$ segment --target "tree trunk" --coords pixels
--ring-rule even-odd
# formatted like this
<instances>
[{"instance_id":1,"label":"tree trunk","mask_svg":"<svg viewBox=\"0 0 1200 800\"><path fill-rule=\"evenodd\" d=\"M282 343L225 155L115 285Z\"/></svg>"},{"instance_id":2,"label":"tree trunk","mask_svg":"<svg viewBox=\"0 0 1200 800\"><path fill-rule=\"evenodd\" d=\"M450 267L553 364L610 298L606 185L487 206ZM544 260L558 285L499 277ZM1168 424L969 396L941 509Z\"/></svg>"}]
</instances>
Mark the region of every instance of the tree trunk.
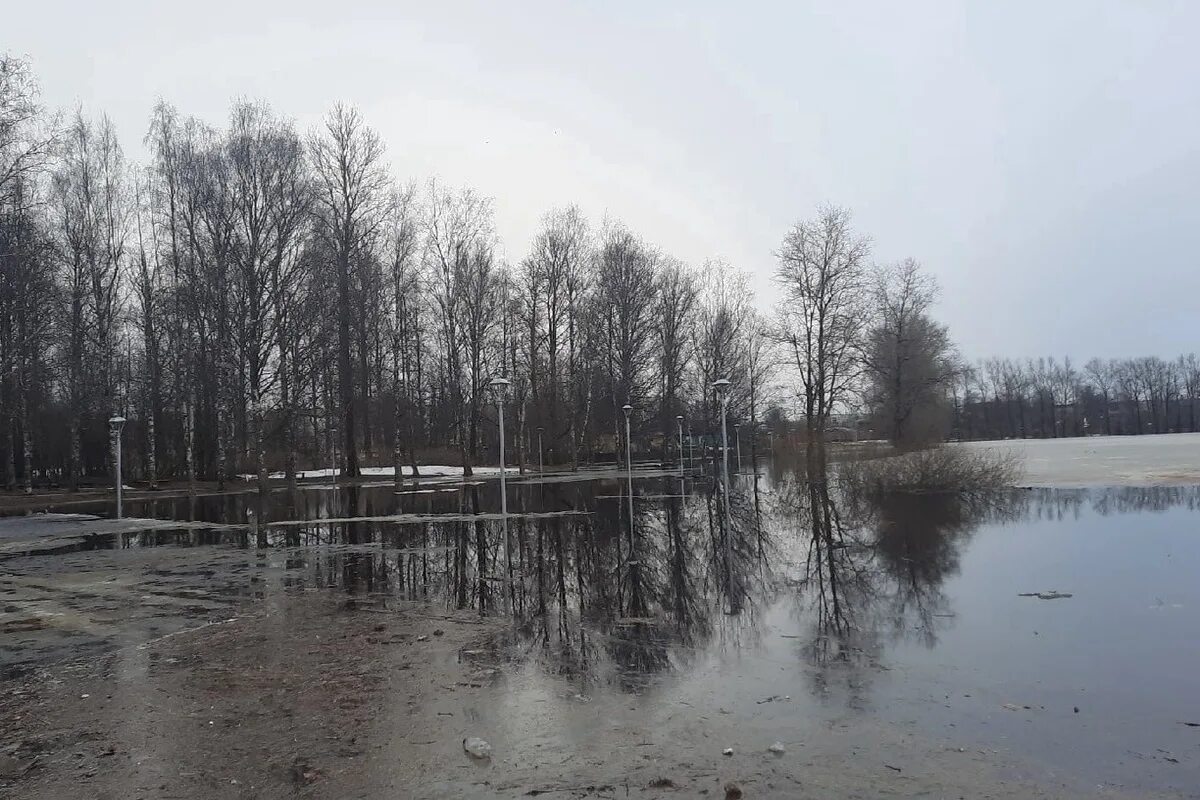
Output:
<instances>
[{"instance_id":1,"label":"tree trunk","mask_svg":"<svg viewBox=\"0 0 1200 800\"><path fill-rule=\"evenodd\" d=\"M28 392L27 388L22 388L19 396L21 423L23 459L24 494L29 495L33 494L33 448L32 429L29 411ZM27 381L22 381L24 387L28 386Z\"/></svg>"},{"instance_id":2,"label":"tree trunk","mask_svg":"<svg viewBox=\"0 0 1200 800\"><path fill-rule=\"evenodd\" d=\"M400 364L400 342L397 338L392 344L392 400L394 407L395 439L392 447L391 456L392 469L397 470L394 478L395 486L397 490L404 486L403 448L402 444L404 424L404 398L401 391Z\"/></svg>"},{"instance_id":3,"label":"tree trunk","mask_svg":"<svg viewBox=\"0 0 1200 800\"><path fill-rule=\"evenodd\" d=\"M359 476L359 469L354 408L355 402L351 352L351 316L349 242L342 242L338 266L338 349L339 399L342 406L344 462L344 476L353 478Z\"/></svg>"}]
</instances>

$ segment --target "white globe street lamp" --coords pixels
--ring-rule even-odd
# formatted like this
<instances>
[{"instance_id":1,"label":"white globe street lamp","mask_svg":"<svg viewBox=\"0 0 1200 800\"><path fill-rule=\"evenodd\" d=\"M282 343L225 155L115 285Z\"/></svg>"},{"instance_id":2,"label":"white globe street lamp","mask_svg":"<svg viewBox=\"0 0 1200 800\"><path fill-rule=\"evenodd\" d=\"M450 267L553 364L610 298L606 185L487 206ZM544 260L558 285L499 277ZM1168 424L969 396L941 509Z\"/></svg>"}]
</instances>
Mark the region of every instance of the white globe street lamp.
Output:
<instances>
[{"instance_id":1,"label":"white globe street lamp","mask_svg":"<svg viewBox=\"0 0 1200 800\"><path fill-rule=\"evenodd\" d=\"M684 418L682 414L676 416L678 433L678 451L679 469L682 476L684 469L683 431L683 422Z\"/></svg>"}]
</instances>

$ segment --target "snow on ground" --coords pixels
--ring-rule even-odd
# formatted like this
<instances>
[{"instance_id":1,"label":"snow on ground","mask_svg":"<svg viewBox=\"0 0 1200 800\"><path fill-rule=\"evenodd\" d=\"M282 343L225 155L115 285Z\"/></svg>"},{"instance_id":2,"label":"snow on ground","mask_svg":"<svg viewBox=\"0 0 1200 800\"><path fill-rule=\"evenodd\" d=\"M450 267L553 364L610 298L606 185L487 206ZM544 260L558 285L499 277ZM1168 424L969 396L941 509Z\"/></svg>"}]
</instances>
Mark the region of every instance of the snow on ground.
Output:
<instances>
[{"instance_id":1,"label":"snow on ground","mask_svg":"<svg viewBox=\"0 0 1200 800\"><path fill-rule=\"evenodd\" d=\"M1018 483L1023 486L1056 487L1112 486L1147 486L1200 484L1200 432L1171 434L966 442L955 445L963 448L1016 453L1023 459L1024 475Z\"/></svg>"},{"instance_id":2,"label":"snow on ground","mask_svg":"<svg viewBox=\"0 0 1200 800\"><path fill-rule=\"evenodd\" d=\"M420 478L464 476L463 467L443 465L419 465ZM342 474L342 470L326 468L320 469L297 471L297 479L316 478L326 478ZM361 467L359 473L364 477L394 477L395 471L393 466L385 467ZM473 470L474 475L499 475L500 467L476 466ZM267 476L271 479L284 479L285 472L273 472ZM403 476L413 476L413 471L410 466L406 466L401 468ZM245 480L253 480L257 477L252 474L243 474L239 477ZM510 467L505 470L509 473L518 473L518 467Z\"/></svg>"}]
</instances>

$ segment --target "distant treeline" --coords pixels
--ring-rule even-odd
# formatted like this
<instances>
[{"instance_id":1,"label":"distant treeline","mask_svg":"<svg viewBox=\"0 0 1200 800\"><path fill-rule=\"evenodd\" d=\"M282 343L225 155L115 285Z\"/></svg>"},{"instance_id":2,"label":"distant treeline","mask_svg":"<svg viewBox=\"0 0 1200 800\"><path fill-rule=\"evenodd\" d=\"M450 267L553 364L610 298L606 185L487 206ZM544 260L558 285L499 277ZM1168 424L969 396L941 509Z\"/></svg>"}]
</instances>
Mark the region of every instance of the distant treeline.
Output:
<instances>
[{"instance_id":1,"label":"distant treeline","mask_svg":"<svg viewBox=\"0 0 1200 800\"><path fill-rule=\"evenodd\" d=\"M515 264L502 261L490 197L430 180L418 186L394 177L381 140L354 108L337 105L314 131L302 132L263 103L238 100L221 129L161 102L152 110L146 130L147 164L129 164L109 119L76 113L65 119L42 108L32 69L21 59L0 56L0 454L5 486L31 488L36 480L67 485L112 475L109 417L122 417L125 475L154 484L160 478L225 480L235 475L336 464L349 476L365 465L412 465L429 458L471 465L496 458L497 403L504 403L511 461L566 465L623 451L626 408L636 449L671 455L682 424L693 435L719 436L722 404L731 423L754 431L772 404L797 402L808 437L823 438L836 413L861 400L874 410L897 442L943 436L947 389L959 369L947 330L927 315L937 288L913 260L881 267L870 263L869 239L853 231L847 210L826 206L788 231L775 251L777 307L770 316L757 312L745 273L719 260L688 266L611 219L592 225L574 205L550 210ZM499 398L490 385L498 375L510 382ZM727 379L727 398L713 384Z\"/></svg>"},{"instance_id":2,"label":"distant treeline","mask_svg":"<svg viewBox=\"0 0 1200 800\"><path fill-rule=\"evenodd\" d=\"M1119 435L1197 431L1200 424L1200 361L1194 353L1170 360L1154 357L1123 359L1090 359L1079 369L1068 359L1041 358L1021 361L993 357L964 370L952 389L953 424L952 435L957 438L982 439L1034 437L1045 438L1102 434Z\"/></svg>"},{"instance_id":3,"label":"distant treeline","mask_svg":"<svg viewBox=\"0 0 1200 800\"><path fill-rule=\"evenodd\" d=\"M719 436L721 401L713 381L728 378L728 419L746 434L792 409L808 439L822 439L844 411L866 408L880 435L906 445L944 438L1195 429L1195 360L1164 363L1151 359L1075 372L1069 364L996 362L965 369L944 326L929 316L938 288L915 261L872 265L868 238L855 232L847 210L827 206L791 227L775 250L775 310L758 312L744 272L718 260L688 266L610 218L594 225L573 205L547 211L530 243L507 243L520 261L502 260L490 197L430 180L418 185L393 176L381 139L352 107L336 106L315 130L304 132L260 102L236 101L221 129L159 102L146 128L147 164L130 164L107 117L59 116L43 108L29 64L0 54L0 464L4 486L69 485L112 475L109 418L122 416L125 474L136 480L226 480L232 476L337 464L350 476L364 465L495 462L497 402L506 408L510 460L573 465L623 450L626 404L636 449L671 456L680 432ZM489 386L498 375L511 381L501 398Z\"/></svg>"}]
</instances>

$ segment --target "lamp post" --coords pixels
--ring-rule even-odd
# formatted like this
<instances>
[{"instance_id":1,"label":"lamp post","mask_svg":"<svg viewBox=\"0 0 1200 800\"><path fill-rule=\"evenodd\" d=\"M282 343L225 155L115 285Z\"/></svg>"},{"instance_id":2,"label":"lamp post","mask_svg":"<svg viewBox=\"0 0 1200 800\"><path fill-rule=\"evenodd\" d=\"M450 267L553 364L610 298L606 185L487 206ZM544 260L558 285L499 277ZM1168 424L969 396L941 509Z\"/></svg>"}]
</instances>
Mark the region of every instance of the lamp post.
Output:
<instances>
[{"instance_id":1,"label":"lamp post","mask_svg":"<svg viewBox=\"0 0 1200 800\"><path fill-rule=\"evenodd\" d=\"M633 407L628 403L622 407L625 419L626 445L627 469L627 484L629 496L628 505L630 528L630 540L633 540L634 522L632 478L631 440L630 431L630 418Z\"/></svg>"},{"instance_id":2,"label":"lamp post","mask_svg":"<svg viewBox=\"0 0 1200 800\"><path fill-rule=\"evenodd\" d=\"M123 515L123 491L121 434L123 426L126 421L124 417L116 415L108 419L114 452L116 485L116 518L121 519ZM27 463L26 469L30 468Z\"/></svg>"},{"instance_id":3,"label":"lamp post","mask_svg":"<svg viewBox=\"0 0 1200 800\"><path fill-rule=\"evenodd\" d=\"M506 571L507 575L506 584L509 590L509 597L510 603L515 603L512 594L512 571L511 548L508 534L505 462L505 447L504 406L510 381L502 376L497 376L490 381L490 386L494 392L498 411L501 512L502 529L505 542Z\"/></svg>"},{"instance_id":4,"label":"lamp post","mask_svg":"<svg viewBox=\"0 0 1200 800\"><path fill-rule=\"evenodd\" d=\"M678 454L680 475L682 475L684 471L683 429L683 415L677 415L676 417L678 430Z\"/></svg>"},{"instance_id":5,"label":"lamp post","mask_svg":"<svg viewBox=\"0 0 1200 800\"><path fill-rule=\"evenodd\" d=\"M739 471L739 475L742 471L742 463L740 445L740 423L734 423L735 435L735 443L737 458L737 467Z\"/></svg>"},{"instance_id":6,"label":"lamp post","mask_svg":"<svg viewBox=\"0 0 1200 800\"><path fill-rule=\"evenodd\" d=\"M538 436L539 469L539 476L544 472L544 461L543 438L544 427L539 425L536 429Z\"/></svg>"}]
</instances>

